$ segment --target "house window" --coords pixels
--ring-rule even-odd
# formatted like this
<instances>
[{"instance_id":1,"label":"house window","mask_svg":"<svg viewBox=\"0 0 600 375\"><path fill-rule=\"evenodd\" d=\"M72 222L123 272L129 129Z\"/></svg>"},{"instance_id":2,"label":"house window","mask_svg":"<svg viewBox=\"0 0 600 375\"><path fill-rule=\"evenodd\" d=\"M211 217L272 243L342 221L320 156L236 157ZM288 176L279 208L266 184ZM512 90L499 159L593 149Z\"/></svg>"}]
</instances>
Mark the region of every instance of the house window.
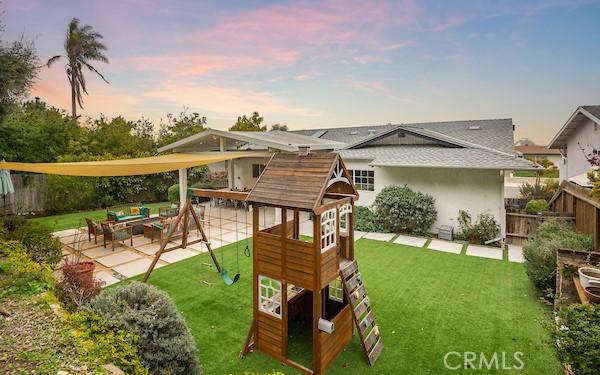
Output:
<instances>
[{"instance_id":1,"label":"house window","mask_svg":"<svg viewBox=\"0 0 600 375\"><path fill-rule=\"evenodd\" d=\"M331 300L339 302L343 302L343 288L342 283L340 278L338 276L338 278L334 280L329 284L328 289L328 296Z\"/></svg>"},{"instance_id":2,"label":"house window","mask_svg":"<svg viewBox=\"0 0 600 375\"><path fill-rule=\"evenodd\" d=\"M265 164L252 164L252 177L255 178L259 178L265 168Z\"/></svg>"},{"instance_id":3,"label":"house window","mask_svg":"<svg viewBox=\"0 0 600 375\"><path fill-rule=\"evenodd\" d=\"M259 275L259 294L258 309L262 312L272 315L278 318L281 318L281 282L279 281L265 276Z\"/></svg>"},{"instance_id":4,"label":"house window","mask_svg":"<svg viewBox=\"0 0 600 375\"><path fill-rule=\"evenodd\" d=\"M321 214L321 249L326 250L336 245L336 209L331 209Z\"/></svg>"},{"instance_id":5,"label":"house window","mask_svg":"<svg viewBox=\"0 0 600 375\"><path fill-rule=\"evenodd\" d=\"M374 191L374 170L350 170L355 185L358 190L370 191Z\"/></svg>"},{"instance_id":6,"label":"house window","mask_svg":"<svg viewBox=\"0 0 600 375\"><path fill-rule=\"evenodd\" d=\"M344 204L340 209L340 233L346 234L348 233L349 217L352 211L352 206L349 204Z\"/></svg>"}]
</instances>

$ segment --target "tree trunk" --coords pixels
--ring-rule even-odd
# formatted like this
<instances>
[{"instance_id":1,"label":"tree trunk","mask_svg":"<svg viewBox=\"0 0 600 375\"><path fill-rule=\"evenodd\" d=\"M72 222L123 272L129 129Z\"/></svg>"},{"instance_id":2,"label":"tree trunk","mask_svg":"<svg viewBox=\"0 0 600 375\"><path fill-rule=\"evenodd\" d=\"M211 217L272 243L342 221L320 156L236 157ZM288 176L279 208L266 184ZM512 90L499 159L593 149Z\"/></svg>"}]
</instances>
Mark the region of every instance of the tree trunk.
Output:
<instances>
[{"instance_id":1,"label":"tree trunk","mask_svg":"<svg viewBox=\"0 0 600 375\"><path fill-rule=\"evenodd\" d=\"M72 74L71 74L70 78L71 86L72 106L72 116L75 121L77 117L77 107L76 94L75 85L76 83Z\"/></svg>"}]
</instances>

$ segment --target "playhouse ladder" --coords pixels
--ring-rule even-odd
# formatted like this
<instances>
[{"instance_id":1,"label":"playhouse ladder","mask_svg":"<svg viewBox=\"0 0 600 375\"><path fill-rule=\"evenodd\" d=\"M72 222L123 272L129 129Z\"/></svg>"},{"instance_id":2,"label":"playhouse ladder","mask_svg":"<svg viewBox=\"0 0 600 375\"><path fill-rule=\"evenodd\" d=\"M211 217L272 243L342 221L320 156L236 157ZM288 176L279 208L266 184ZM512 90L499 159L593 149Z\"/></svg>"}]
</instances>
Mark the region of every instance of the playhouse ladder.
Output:
<instances>
[{"instance_id":1,"label":"playhouse ladder","mask_svg":"<svg viewBox=\"0 0 600 375\"><path fill-rule=\"evenodd\" d=\"M340 271L345 293L349 301L353 311L353 318L359 334L369 364L373 366L380 355L384 345L379 333L379 329L375 322L369 299L359 271L357 262L345 260L340 262Z\"/></svg>"}]
</instances>

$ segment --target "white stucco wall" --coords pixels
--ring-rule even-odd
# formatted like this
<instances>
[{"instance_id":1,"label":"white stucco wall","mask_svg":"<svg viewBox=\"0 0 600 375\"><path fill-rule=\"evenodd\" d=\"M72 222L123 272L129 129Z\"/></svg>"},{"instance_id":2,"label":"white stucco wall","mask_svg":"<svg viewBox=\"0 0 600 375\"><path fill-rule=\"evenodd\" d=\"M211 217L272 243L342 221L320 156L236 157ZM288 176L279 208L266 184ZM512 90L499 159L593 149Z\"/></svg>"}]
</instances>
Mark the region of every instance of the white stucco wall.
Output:
<instances>
[{"instance_id":1,"label":"white stucco wall","mask_svg":"<svg viewBox=\"0 0 600 375\"><path fill-rule=\"evenodd\" d=\"M253 188L254 184L256 183L257 179L252 177L252 164L267 164L270 158L271 157L247 157L249 158L234 159L234 186L240 190Z\"/></svg>"},{"instance_id":2,"label":"white stucco wall","mask_svg":"<svg viewBox=\"0 0 600 375\"><path fill-rule=\"evenodd\" d=\"M596 125L592 120L587 120L579 125L569 138L567 145L567 164L560 169L561 176L561 180L585 173L591 170L591 167L580 148L579 143L585 148L589 145L594 148L600 148L600 126Z\"/></svg>"},{"instance_id":3,"label":"white stucco wall","mask_svg":"<svg viewBox=\"0 0 600 375\"><path fill-rule=\"evenodd\" d=\"M504 179L500 171L496 170L453 169L435 168L369 167L367 161L349 160L344 160L348 169L373 169L375 177L375 192L359 191L360 195L357 205L368 206L373 203L376 195L385 187L391 185L407 186L416 191L431 194L436 200L436 206L438 213L437 221L430 230L435 233L438 225L450 225L458 229L458 223L456 218L460 209L467 209L474 219L479 213L488 213L493 215L501 226L504 235Z\"/></svg>"}]
</instances>

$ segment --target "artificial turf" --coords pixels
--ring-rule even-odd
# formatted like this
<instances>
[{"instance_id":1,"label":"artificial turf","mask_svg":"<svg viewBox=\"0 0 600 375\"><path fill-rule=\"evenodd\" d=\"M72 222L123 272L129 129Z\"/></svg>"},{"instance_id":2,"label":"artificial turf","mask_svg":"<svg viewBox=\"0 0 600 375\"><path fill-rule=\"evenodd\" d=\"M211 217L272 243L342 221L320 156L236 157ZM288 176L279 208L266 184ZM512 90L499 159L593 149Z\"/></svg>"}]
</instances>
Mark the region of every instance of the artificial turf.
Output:
<instances>
[{"instance_id":1,"label":"artificial turf","mask_svg":"<svg viewBox=\"0 0 600 375\"><path fill-rule=\"evenodd\" d=\"M447 352L475 352L478 357L474 363L478 365L481 351L488 359L497 351L500 365L505 352L505 366L517 365L512 353L522 352L524 367L520 372L530 374L560 374L561 370L548 332L545 327L550 318L550 311L536 300L535 291L526 276L522 264L438 252L371 240L361 239L356 244L356 256L385 345L382 355L372 369L367 365L357 336L333 363L328 374L419 374L460 373L465 370L453 371L445 368L443 359ZM198 345L198 356L206 374L259 373L278 371L288 374L300 373L257 351L241 360L238 356L251 322L251 259L242 255L243 242L240 246L240 281L229 288L223 284L218 273L201 264L209 262L207 253L155 270L150 279L150 283L169 293L185 318ZM235 258L236 244L224 246L225 264L231 274L236 273ZM463 362L455 353L448 362L452 366ZM203 281L214 283L213 287L207 286ZM481 369L480 373L496 372ZM221 248L217 252L220 260Z\"/></svg>"},{"instance_id":2,"label":"artificial turf","mask_svg":"<svg viewBox=\"0 0 600 375\"><path fill-rule=\"evenodd\" d=\"M31 219L32 221L49 226L55 231L59 231L84 226L86 225L85 218L89 218L93 220L106 220L106 209L97 209L95 210L83 211L72 213L41 217ZM150 214L158 213L158 208L168 206L170 202L160 202L145 204L143 205L150 208Z\"/></svg>"}]
</instances>

